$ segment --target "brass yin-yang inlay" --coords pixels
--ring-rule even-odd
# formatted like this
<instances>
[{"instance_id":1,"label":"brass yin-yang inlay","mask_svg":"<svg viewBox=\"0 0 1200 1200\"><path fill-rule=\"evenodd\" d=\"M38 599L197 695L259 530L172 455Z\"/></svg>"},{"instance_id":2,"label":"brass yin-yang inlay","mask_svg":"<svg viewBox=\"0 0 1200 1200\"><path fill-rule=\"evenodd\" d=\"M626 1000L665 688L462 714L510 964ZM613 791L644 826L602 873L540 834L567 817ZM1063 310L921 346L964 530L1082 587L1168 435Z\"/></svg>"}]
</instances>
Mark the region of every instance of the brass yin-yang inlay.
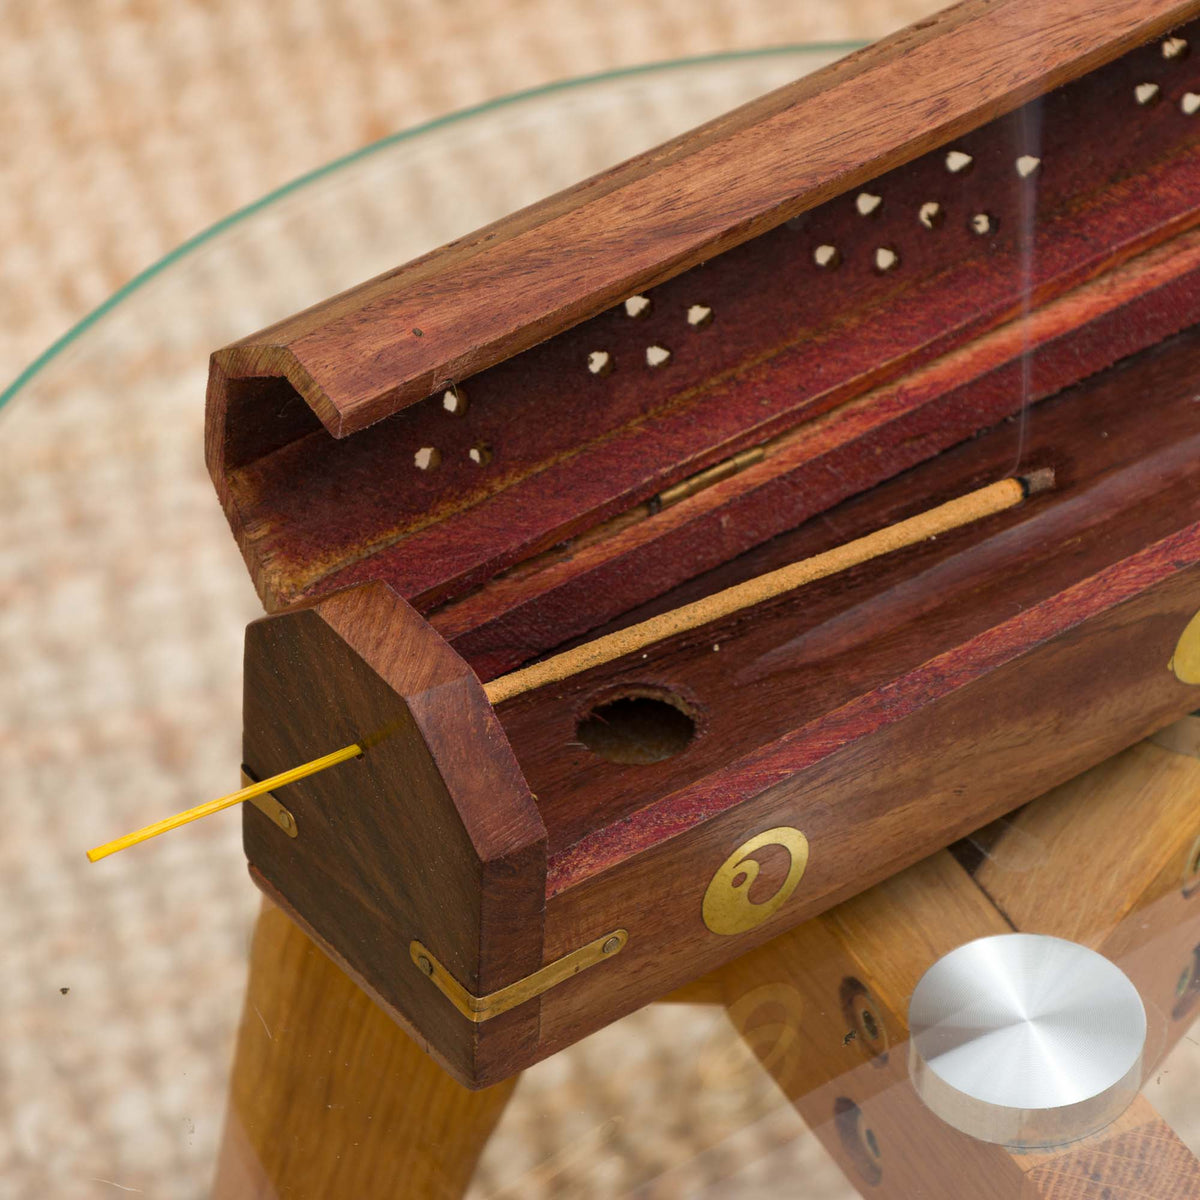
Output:
<instances>
[{"instance_id":1,"label":"brass yin-yang inlay","mask_svg":"<svg viewBox=\"0 0 1200 1200\"><path fill-rule=\"evenodd\" d=\"M792 827L782 826L761 832L739 845L720 866L707 887L702 904L702 917L707 928L717 935L734 935L750 931L769 919L783 906L795 891L805 870L809 854L808 840L802 832ZM759 901L750 900L750 892L761 870L761 865L753 856L756 851L775 846L782 847L790 857L787 876L771 895Z\"/></svg>"}]
</instances>

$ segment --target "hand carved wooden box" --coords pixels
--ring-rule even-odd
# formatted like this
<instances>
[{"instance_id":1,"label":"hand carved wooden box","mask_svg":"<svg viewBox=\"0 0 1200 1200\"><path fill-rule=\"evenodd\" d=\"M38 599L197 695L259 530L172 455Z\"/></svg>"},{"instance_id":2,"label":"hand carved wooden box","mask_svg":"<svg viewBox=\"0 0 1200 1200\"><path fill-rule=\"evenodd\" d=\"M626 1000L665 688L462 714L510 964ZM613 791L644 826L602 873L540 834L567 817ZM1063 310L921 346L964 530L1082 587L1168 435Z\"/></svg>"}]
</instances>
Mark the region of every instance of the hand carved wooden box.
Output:
<instances>
[{"instance_id":1,"label":"hand carved wooden box","mask_svg":"<svg viewBox=\"0 0 1200 1200\"><path fill-rule=\"evenodd\" d=\"M246 631L244 764L253 779L350 745L354 756L245 809L245 845L254 879L460 1079L475 1087L503 1078L941 847L1200 705L1200 443L1200 54L1199 4L1164 0L971 0L668 144L213 355L207 449L212 478L269 614ZM686 607L1006 479L1022 481L1001 509L699 622L669 624ZM511 688L511 672L578 645L574 666ZM655 638L593 642L665 614Z\"/></svg>"}]
</instances>

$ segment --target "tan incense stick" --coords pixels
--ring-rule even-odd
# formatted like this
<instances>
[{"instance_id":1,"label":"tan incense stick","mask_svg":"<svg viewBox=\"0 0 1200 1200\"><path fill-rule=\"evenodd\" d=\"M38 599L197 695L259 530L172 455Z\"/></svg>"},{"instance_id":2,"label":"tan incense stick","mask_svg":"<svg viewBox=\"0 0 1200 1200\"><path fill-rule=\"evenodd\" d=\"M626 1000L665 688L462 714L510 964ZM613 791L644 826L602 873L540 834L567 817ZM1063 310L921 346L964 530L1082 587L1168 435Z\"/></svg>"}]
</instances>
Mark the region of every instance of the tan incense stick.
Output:
<instances>
[{"instance_id":1,"label":"tan incense stick","mask_svg":"<svg viewBox=\"0 0 1200 1200\"><path fill-rule=\"evenodd\" d=\"M485 692L493 705L616 659L862 563L944 533L1019 504L1027 495L1053 486L1053 472L1044 469L1024 478L1005 479L821 554L785 566L666 613L599 638L483 684ZM92 862L199 818L282 787L364 753L360 744L353 744L315 760L153 824L86 852Z\"/></svg>"},{"instance_id":2,"label":"tan incense stick","mask_svg":"<svg viewBox=\"0 0 1200 1200\"><path fill-rule=\"evenodd\" d=\"M493 706L521 694L596 667L810 583L1020 504L1027 494L1052 486L1052 472L1037 472L1028 479L1007 478L838 547L759 576L663 614L596 639L486 683L483 688Z\"/></svg>"}]
</instances>

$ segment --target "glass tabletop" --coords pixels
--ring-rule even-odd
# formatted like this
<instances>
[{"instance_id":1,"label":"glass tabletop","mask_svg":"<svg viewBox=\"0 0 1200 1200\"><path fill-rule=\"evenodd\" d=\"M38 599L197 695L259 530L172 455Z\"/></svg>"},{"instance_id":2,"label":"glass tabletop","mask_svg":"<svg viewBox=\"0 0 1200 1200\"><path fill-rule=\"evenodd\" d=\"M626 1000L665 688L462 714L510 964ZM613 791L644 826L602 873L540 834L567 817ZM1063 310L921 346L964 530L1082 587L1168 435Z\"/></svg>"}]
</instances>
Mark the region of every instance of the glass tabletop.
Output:
<instances>
[{"instance_id":1,"label":"glass tabletop","mask_svg":"<svg viewBox=\"0 0 1200 1200\"><path fill-rule=\"evenodd\" d=\"M1127 752L1089 777L811 923L483 1094L459 1089L275 910L265 909L246 875L237 814L228 813L91 867L83 849L234 786L239 753L242 630L261 610L203 467L203 400L209 351L841 57L847 46L792 48L660 65L522 94L386 139L297 181L206 231L139 276L41 356L0 397L0 495L4 508L0 675L4 679L0 862L0 1082L0 1196L192 1196L217 1195L732 1196L958 1195L946 1163L965 1162L1001 1196L1055 1165L966 1140L922 1106L908 1081L904 1018L915 979L951 945L1012 926L1069 934L1122 961L1139 987L1149 1017L1144 1098L1163 1121L1134 1106L1120 1130L1200 1152L1200 897L1200 823L1179 801L1200 778L1190 730ZM1155 778L1163 838L1090 907L1062 892L1076 844L1097 818L1079 796L1102 793L1115 808ZM1019 921L1014 907L1035 894L1045 900Z\"/></svg>"}]
</instances>

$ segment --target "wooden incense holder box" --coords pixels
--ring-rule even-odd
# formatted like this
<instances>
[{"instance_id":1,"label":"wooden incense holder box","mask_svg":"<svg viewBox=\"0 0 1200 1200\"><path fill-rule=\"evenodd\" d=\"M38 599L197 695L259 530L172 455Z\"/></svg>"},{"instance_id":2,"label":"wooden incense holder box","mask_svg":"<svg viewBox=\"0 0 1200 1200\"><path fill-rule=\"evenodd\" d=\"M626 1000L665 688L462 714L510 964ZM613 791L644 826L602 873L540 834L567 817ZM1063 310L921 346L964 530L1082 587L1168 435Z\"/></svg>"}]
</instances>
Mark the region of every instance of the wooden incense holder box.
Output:
<instances>
[{"instance_id":1,"label":"wooden incense holder box","mask_svg":"<svg viewBox=\"0 0 1200 1200\"><path fill-rule=\"evenodd\" d=\"M355 742L364 754L245 808L245 847L254 879L464 1083L495 1082L940 848L1200 705L1200 162L1199 5L1150 0L1048 6L1032 0L971 0L664 146L213 355L207 456L216 487L268 612L246 632L244 764L256 779ZM1052 472L1055 485L1012 508L494 705L483 686L519 666L879 529L1005 476Z\"/></svg>"}]
</instances>

